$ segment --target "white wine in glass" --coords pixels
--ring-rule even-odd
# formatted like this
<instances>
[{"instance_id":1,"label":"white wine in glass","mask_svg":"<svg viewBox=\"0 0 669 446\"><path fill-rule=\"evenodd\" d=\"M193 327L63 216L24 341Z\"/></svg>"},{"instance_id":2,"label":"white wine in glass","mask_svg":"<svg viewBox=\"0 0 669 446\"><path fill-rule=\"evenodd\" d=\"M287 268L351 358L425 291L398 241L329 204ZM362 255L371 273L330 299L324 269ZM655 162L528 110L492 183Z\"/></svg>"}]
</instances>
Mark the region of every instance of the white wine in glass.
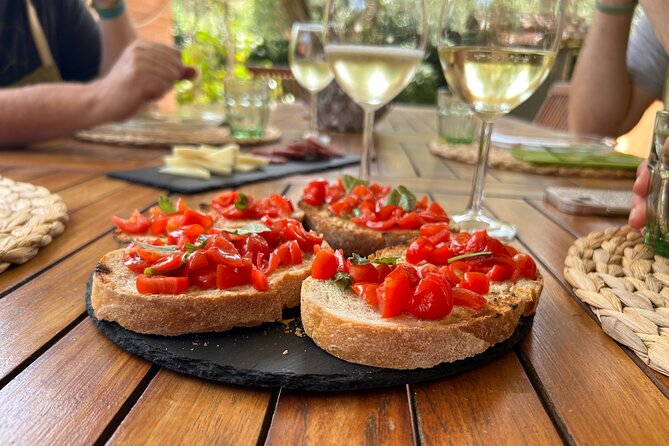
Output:
<instances>
[{"instance_id":1,"label":"white wine in glass","mask_svg":"<svg viewBox=\"0 0 669 446\"><path fill-rule=\"evenodd\" d=\"M323 33L323 25L319 23L301 23L297 22L292 25L289 47L289 65L292 73L298 83L310 93L310 126L309 131L305 133L303 137L316 137L323 140L329 141L328 136L319 134L317 120L317 93L325 88L333 80L334 76L325 58L324 48L322 39Z\"/></svg>"},{"instance_id":2,"label":"white wine in glass","mask_svg":"<svg viewBox=\"0 0 669 446\"><path fill-rule=\"evenodd\" d=\"M482 206L483 191L493 125L495 119L509 112L528 98L547 77L553 64L559 47L566 0L530 0L522 2L515 0L446 0L442 10L439 27L439 56L447 82L483 121L477 163L467 210L462 214L451 216L463 231L470 232L485 228L491 236L512 240L518 231L515 226L497 220L484 213Z\"/></svg>"},{"instance_id":3,"label":"white wine in glass","mask_svg":"<svg viewBox=\"0 0 669 446\"><path fill-rule=\"evenodd\" d=\"M360 0L353 2L346 0L328 0L325 12L325 52L338 84L364 111L363 149L360 168L360 177L367 180L370 176L373 141L374 112L389 102L403 90L411 80L424 54L427 36L427 25L424 0Z\"/></svg>"}]
</instances>

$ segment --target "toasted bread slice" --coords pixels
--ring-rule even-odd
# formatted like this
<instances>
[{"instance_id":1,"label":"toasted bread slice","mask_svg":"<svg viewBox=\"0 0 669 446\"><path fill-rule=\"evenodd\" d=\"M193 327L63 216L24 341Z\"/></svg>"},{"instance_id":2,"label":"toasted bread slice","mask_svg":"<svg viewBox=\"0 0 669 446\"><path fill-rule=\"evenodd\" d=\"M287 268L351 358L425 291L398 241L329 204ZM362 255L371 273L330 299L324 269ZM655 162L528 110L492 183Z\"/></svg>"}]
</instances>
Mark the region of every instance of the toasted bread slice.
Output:
<instances>
[{"instance_id":1,"label":"toasted bread slice","mask_svg":"<svg viewBox=\"0 0 669 446\"><path fill-rule=\"evenodd\" d=\"M254 326L282 319L282 309L299 305L301 283L310 271L313 255L305 253L302 264L279 268L268 276L269 290L264 292L257 291L250 284L225 290L213 289L203 290L192 286L186 293L177 295L159 294L140 294L135 287L136 275L123 264L124 250L116 250L107 254L99 261L94 274L91 296L91 303L95 316L101 320L115 321L125 328L140 333L171 336L189 333L226 331L234 327Z\"/></svg>"},{"instance_id":2,"label":"toasted bread slice","mask_svg":"<svg viewBox=\"0 0 669 446\"><path fill-rule=\"evenodd\" d=\"M355 253L365 257L384 248L402 244L407 244L419 236L419 230L411 230L395 229L384 231L375 230L360 226L348 220L332 215L326 206L313 206L300 201L298 205L304 212L304 218L303 222L305 227L323 235L326 241L335 248L342 248L346 257Z\"/></svg>"},{"instance_id":3,"label":"toasted bread slice","mask_svg":"<svg viewBox=\"0 0 669 446\"><path fill-rule=\"evenodd\" d=\"M542 277L532 280L522 279L515 283L506 282L491 284L491 292L485 296L488 302L483 309L477 311L456 305L449 315L439 320L422 320L406 314L391 318L381 318L379 312L350 290L344 291L332 281L318 280L309 277L302 283L301 302L301 316L305 332L325 351L345 361L372 366L397 369L429 368L439 364L464 359L483 352L493 345L508 339L513 333L521 316L529 316L534 313L543 284Z\"/></svg>"}]
</instances>

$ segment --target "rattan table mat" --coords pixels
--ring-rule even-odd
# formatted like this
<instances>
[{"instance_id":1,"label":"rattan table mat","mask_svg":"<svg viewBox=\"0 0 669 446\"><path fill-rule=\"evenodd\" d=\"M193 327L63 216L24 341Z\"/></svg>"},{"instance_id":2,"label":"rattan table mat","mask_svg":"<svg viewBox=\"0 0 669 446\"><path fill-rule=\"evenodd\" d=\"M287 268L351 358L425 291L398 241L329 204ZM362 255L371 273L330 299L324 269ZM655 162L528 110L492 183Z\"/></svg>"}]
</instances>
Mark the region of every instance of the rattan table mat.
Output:
<instances>
[{"instance_id":1,"label":"rattan table mat","mask_svg":"<svg viewBox=\"0 0 669 446\"><path fill-rule=\"evenodd\" d=\"M45 188L27 183L17 182L5 177L0 176L0 273L7 269L11 264L23 264L38 253L39 248L48 245L54 238L62 233L68 219L67 208L61 197L51 193Z\"/></svg>"},{"instance_id":2,"label":"rattan table mat","mask_svg":"<svg viewBox=\"0 0 669 446\"><path fill-rule=\"evenodd\" d=\"M669 376L669 259L654 254L653 249L643 243L643 237L640 232L628 226L610 228L602 232L593 232L576 240L569 250L565 262L564 276L579 298L590 307L598 319L604 332L620 343L628 347L645 363L658 372Z\"/></svg>"},{"instance_id":3,"label":"rattan table mat","mask_svg":"<svg viewBox=\"0 0 669 446\"><path fill-rule=\"evenodd\" d=\"M211 127L196 129L186 127L182 128L172 126L166 127L129 127L122 124L110 124L78 132L75 136L78 139L97 143L148 146L164 146L184 144L193 145L205 144L210 145L220 145L235 141L241 145L263 144L278 141L283 134L278 128L270 126L266 129L265 134L262 138L246 139L233 139L228 128L222 127Z\"/></svg>"},{"instance_id":4,"label":"rattan table mat","mask_svg":"<svg viewBox=\"0 0 669 446\"><path fill-rule=\"evenodd\" d=\"M490 150L488 162L489 166L496 169L531 173L545 175L597 178L635 178L635 169L620 169L564 166L530 163L516 159L512 155L511 150L492 146ZM452 145L439 141L431 141L429 147L431 153L444 158L470 164L476 164L478 153L478 142L470 144Z\"/></svg>"}]
</instances>

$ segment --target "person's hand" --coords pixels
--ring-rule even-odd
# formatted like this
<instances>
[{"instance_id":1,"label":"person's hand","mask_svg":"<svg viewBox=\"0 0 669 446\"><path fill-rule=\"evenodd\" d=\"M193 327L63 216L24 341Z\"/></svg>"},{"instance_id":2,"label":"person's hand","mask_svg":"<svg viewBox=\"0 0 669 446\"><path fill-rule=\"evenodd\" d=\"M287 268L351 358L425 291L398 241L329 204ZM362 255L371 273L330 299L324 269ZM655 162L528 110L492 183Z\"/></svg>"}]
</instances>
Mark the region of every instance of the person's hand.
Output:
<instances>
[{"instance_id":1,"label":"person's hand","mask_svg":"<svg viewBox=\"0 0 669 446\"><path fill-rule=\"evenodd\" d=\"M634 194L632 201L632 206L628 221L631 226L639 229L645 226L646 222L646 198L648 191L649 172L647 166L647 158L639 166L637 170L637 175L632 189Z\"/></svg>"},{"instance_id":2,"label":"person's hand","mask_svg":"<svg viewBox=\"0 0 669 446\"><path fill-rule=\"evenodd\" d=\"M172 88L175 81L194 78L196 74L195 70L182 64L179 50L159 43L143 40L136 40L126 48L121 56L106 76L92 85L95 90L96 104L94 112L98 113L99 122L125 120L137 112L142 106L151 101L157 100Z\"/></svg>"}]
</instances>

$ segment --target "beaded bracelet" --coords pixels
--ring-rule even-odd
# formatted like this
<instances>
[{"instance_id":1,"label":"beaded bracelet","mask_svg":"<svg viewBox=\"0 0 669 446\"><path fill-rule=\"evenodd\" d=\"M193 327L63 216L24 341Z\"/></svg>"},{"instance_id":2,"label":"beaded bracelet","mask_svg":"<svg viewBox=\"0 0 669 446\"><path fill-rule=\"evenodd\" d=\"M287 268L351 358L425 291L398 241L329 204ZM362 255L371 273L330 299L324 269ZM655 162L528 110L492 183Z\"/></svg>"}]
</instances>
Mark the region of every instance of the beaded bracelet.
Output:
<instances>
[{"instance_id":1,"label":"beaded bracelet","mask_svg":"<svg viewBox=\"0 0 669 446\"><path fill-rule=\"evenodd\" d=\"M124 0L116 0L112 6L106 8L102 8L97 6L95 1L93 1L93 8L95 9L101 20L108 20L113 19L117 17L122 14L125 10L125 4Z\"/></svg>"},{"instance_id":2,"label":"beaded bracelet","mask_svg":"<svg viewBox=\"0 0 669 446\"><path fill-rule=\"evenodd\" d=\"M596 0L595 5L596 10L602 13L612 15L620 15L629 13L633 12L639 2L636 0L626 4L622 5L605 5Z\"/></svg>"}]
</instances>

